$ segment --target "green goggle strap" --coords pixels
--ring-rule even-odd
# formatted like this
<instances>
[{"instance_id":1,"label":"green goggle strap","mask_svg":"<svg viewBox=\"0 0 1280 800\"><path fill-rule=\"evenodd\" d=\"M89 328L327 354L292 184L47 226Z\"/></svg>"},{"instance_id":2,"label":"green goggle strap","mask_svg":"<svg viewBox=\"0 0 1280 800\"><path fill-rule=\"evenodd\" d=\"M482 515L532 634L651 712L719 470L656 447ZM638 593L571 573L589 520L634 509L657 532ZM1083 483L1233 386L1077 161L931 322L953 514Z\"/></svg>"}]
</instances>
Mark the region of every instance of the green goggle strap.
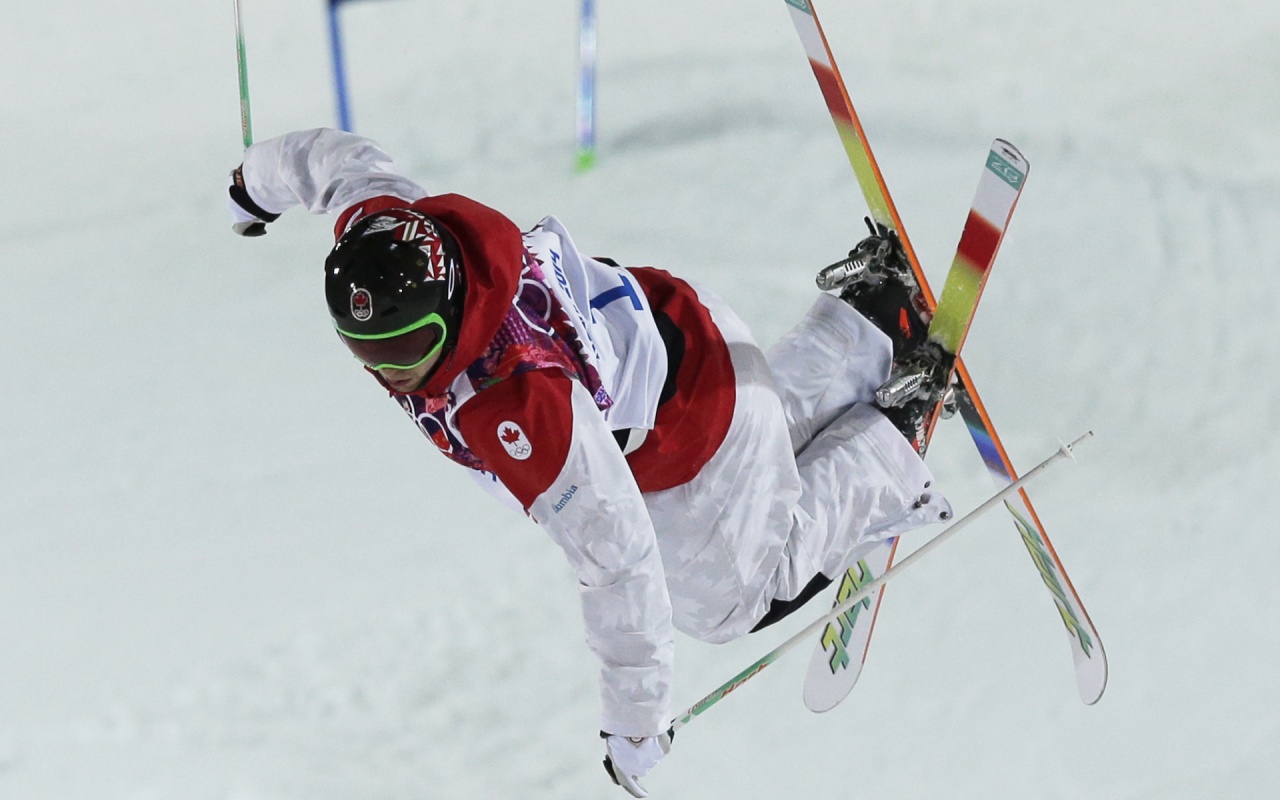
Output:
<instances>
[{"instance_id":1,"label":"green goggle strap","mask_svg":"<svg viewBox=\"0 0 1280 800\"><path fill-rule=\"evenodd\" d=\"M447 339L447 327L441 316L435 312L412 324L388 333L376 334L355 334L337 328L338 332L347 338L364 341L372 341L388 339L410 333L432 324L438 325L442 332L436 343L427 354L413 364L403 365L387 363L372 365L356 357L364 364L373 370L388 369L411 370L423 364L438 354Z\"/></svg>"}]
</instances>

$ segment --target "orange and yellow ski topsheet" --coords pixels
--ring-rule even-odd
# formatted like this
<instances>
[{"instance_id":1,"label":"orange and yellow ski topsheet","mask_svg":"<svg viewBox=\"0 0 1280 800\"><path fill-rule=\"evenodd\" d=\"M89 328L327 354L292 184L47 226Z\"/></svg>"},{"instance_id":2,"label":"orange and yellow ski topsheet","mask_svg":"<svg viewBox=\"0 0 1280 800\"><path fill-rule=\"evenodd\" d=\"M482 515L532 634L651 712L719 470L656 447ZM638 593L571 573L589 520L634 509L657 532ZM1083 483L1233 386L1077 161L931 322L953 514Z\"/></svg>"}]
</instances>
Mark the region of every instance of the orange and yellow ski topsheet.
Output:
<instances>
[{"instance_id":1,"label":"orange and yellow ski topsheet","mask_svg":"<svg viewBox=\"0 0 1280 800\"><path fill-rule=\"evenodd\" d=\"M919 262L908 239L875 158L866 140L866 135L856 114L822 29L808 0L785 0L827 107L855 174L873 220L896 231L931 306L935 302L919 268Z\"/></svg>"}]
</instances>

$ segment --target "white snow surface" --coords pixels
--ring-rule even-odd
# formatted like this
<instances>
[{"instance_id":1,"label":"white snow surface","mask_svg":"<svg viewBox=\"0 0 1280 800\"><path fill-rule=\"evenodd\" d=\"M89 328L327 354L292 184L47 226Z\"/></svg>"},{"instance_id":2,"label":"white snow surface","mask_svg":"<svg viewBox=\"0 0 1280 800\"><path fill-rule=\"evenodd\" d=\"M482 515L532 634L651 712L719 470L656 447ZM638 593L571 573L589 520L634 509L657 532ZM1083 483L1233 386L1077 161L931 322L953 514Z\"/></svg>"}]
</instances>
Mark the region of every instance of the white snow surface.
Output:
<instances>
[{"instance_id":1,"label":"white snow surface","mask_svg":"<svg viewBox=\"0 0 1280 800\"><path fill-rule=\"evenodd\" d=\"M502 797L623 798L600 770L594 663L583 642L574 583L562 556L536 526L491 502L428 444L333 339L319 280L331 223L295 211L254 241L232 235L223 184L241 149L231 2L6 3L0 34L5 189L0 224L4 385L0 409L0 799L299 800ZM1025 470L1085 429L1098 435L1030 493L1108 649L1111 685L1095 707L1078 701L1064 628L1008 518L996 511L890 585L861 683L836 711L814 716L800 702L807 653L792 654L686 727L647 784L655 798L1272 798L1280 796L1280 604L1273 578L1280 542L1268 503L1276 483L1280 293L1280 5L1271 2L920 0L907 4L818 1L826 31L915 246L936 282L945 273L990 140L1003 136L1021 147L1033 169L964 352L1014 462ZM604 3L600 11L599 166L585 175L572 171L577 3L382 1L344 6L355 129L378 140L431 191L467 193L527 226L554 212L587 250L704 281L730 300L768 346L813 300L813 274L860 239L865 208L781 0ZM324 2L243 2L256 137L335 122ZM774 629L722 647L678 640L677 704L690 705L818 614L825 599ZM958 510L982 501L991 485L958 419L940 429L929 459Z\"/></svg>"}]
</instances>

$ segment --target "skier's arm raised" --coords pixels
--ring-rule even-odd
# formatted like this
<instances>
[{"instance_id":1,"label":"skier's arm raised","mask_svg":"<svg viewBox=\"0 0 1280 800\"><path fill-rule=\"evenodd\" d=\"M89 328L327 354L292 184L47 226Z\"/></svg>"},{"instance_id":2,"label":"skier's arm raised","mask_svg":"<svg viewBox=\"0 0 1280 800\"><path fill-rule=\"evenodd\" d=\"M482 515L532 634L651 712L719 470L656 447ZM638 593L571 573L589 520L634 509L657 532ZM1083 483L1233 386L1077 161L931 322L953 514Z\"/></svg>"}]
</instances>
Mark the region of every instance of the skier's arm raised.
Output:
<instances>
[{"instance_id":1,"label":"skier's arm raised","mask_svg":"<svg viewBox=\"0 0 1280 800\"><path fill-rule=\"evenodd\" d=\"M386 195L410 202L428 195L424 188L400 174L387 154L371 140L339 130L318 128L289 133L254 144L245 151L243 164L232 172L228 189L231 209L235 222L233 229L242 235L261 235L267 224L292 207L301 205L313 213L337 213L369 198Z\"/></svg>"}]
</instances>

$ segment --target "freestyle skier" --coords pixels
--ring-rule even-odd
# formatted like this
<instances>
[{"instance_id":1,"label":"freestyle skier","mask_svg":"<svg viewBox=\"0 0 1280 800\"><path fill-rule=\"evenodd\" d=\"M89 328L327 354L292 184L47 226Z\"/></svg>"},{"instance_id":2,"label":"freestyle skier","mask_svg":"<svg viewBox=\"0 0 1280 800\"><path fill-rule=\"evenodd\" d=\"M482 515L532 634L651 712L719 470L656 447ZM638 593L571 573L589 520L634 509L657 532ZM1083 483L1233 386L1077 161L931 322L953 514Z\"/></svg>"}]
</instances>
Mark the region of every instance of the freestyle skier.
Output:
<instances>
[{"instance_id":1,"label":"freestyle skier","mask_svg":"<svg viewBox=\"0 0 1280 800\"><path fill-rule=\"evenodd\" d=\"M334 215L336 243L324 264L324 294L338 337L444 455L465 467L486 491L535 520L564 552L578 579L587 641L600 663L600 723L610 776L637 798L645 795L639 782L669 750L675 629L712 644L733 640L772 623L804 604L878 542L951 515L911 440L932 404L922 401L883 412L874 406L874 393L921 335L909 291L893 280L863 281L819 297L803 319L765 354L730 307L706 288L653 267L623 266L581 253L560 220L548 216L524 232L498 211L456 194L433 195L398 171L386 153L368 139L334 129L292 132L248 147L228 189L236 233L255 236L291 206ZM883 250L890 241L883 232L863 244Z\"/></svg>"}]
</instances>

